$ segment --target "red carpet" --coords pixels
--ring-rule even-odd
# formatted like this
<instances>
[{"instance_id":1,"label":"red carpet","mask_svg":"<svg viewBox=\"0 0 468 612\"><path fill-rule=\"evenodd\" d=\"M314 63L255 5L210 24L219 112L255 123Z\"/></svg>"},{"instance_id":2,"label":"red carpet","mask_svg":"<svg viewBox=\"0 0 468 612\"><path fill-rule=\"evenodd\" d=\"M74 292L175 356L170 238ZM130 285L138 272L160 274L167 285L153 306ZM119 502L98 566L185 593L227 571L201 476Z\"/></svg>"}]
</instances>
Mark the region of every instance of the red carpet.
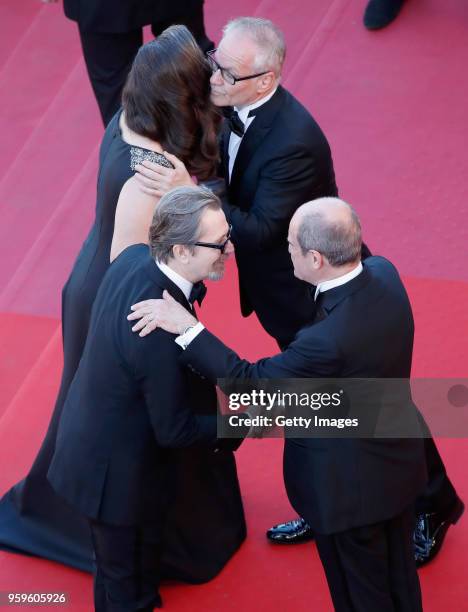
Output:
<instances>
[{"instance_id":1,"label":"red carpet","mask_svg":"<svg viewBox=\"0 0 468 612\"><path fill-rule=\"evenodd\" d=\"M287 4L268 0L239 0L234 7L212 0L206 0L206 18L209 34L218 39L222 24L237 14L256 14L273 19L284 30L289 48L284 82L310 109L330 139L341 196L355 205L362 218L366 240L375 252L388 256L401 270L413 304L416 326L414 377L463 377L468 375L466 340L468 325L468 238L466 224L466 161L468 80L462 78L468 62L468 6L464 0L408 0L398 20L385 31L367 33L360 23L366 0L290 0ZM1 88L0 209L0 494L27 472L46 429L58 383L61 365L60 290L93 216L98 142L103 132L83 64L75 25L64 18L60 4L43 5L37 0L2 0L0 7L0 84ZM268 546L263 533L270 524L292 516L281 479L281 441L248 441L237 454L249 530L248 540L222 574L211 583L201 586L165 585L162 592L167 609L178 611L259 610L284 612L333 609L314 544L288 548ZM91 577L46 561L0 552L0 591L65 591L70 595L67 610L79 612L92 610ZM468 522L465 517L449 533L441 556L420 573L426 611L468 610L465 589L468 554ZM212 284L201 315L205 322L243 355L254 359L275 351L275 344L262 331L254 318L241 319L238 310L234 265L221 284ZM438 441L450 475L461 496L468 500L466 439Z\"/></svg>"}]
</instances>

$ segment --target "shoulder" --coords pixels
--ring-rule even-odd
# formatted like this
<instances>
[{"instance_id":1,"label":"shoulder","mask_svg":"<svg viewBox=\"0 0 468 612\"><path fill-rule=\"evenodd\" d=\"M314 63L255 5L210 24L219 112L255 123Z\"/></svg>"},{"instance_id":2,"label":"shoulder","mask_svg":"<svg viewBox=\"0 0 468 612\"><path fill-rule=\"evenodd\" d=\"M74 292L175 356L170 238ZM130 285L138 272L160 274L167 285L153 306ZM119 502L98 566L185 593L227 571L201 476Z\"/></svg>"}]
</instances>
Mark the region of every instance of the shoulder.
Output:
<instances>
[{"instance_id":1,"label":"shoulder","mask_svg":"<svg viewBox=\"0 0 468 612\"><path fill-rule=\"evenodd\" d=\"M378 256L372 256L363 262L364 269L369 275L370 281L367 285L368 289L363 297L361 301L372 301L381 304L382 308L389 309L393 309L396 313L400 307L406 312L411 309L409 298L405 287L397 269L388 259ZM376 306L376 311L381 307Z\"/></svg>"},{"instance_id":2,"label":"shoulder","mask_svg":"<svg viewBox=\"0 0 468 612\"><path fill-rule=\"evenodd\" d=\"M382 256L370 256L362 262L364 268L370 274L371 278L381 278L396 279L400 280L400 276L398 271L394 264L384 257Z\"/></svg>"},{"instance_id":3,"label":"shoulder","mask_svg":"<svg viewBox=\"0 0 468 612\"><path fill-rule=\"evenodd\" d=\"M132 245L123 250L119 255L112 263L110 267L114 269L116 268L121 269L125 267L142 265L150 259L150 253L148 245L142 243Z\"/></svg>"},{"instance_id":4,"label":"shoulder","mask_svg":"<svg viewBox=\"0 0 468 612\"><path fill-rule=\"evenodd\" d=\"M122 188L120 192L119 199L119 204L126 203L128 202L130 204L137 202L138 203L148 203L154 205L157 199L153 196L147 194L142 191L139 184L134 175L127 179Z\"/></svg>"},{"instance_id":5,"label":"shoulder","mask_svg":"<svg viewBox=\"0 0 468 612\"><path fill-rule=\"evenodd\" d=\"M113 260L108 269L101 284L102 286L110 285L122 287L126 286L131 287L137 287L142 284L146 284L147 273L146 271L151 259L148 245L142 244L134 244L125 249Z\"/></svg>"},{"instance_id":6,"label":"shoulder","mask_svg":"<svg viewBox=\"0 0 468 612\"><path fill-rule=\"evenodd\" d=\"M282 149L292 148L299 148L314 155L323 148L329 151L329 144L324 133L310 112L288 91L282 88L282 100L280 108L276 116L272 126L271 135Z\"/></svg>"},{"instance_id":7,"label":"shoulder","mask_svg":"<svg viewBox=\"0 0 468 612\"><path fill-rule=\"evenodd\" d=\"M314 118L311 113L295 96L282 87L282 93L283 93L280 114L283 118L288 117L292 124L311 129L320 129L317 122Z\"/></svg>"}]
</instances>

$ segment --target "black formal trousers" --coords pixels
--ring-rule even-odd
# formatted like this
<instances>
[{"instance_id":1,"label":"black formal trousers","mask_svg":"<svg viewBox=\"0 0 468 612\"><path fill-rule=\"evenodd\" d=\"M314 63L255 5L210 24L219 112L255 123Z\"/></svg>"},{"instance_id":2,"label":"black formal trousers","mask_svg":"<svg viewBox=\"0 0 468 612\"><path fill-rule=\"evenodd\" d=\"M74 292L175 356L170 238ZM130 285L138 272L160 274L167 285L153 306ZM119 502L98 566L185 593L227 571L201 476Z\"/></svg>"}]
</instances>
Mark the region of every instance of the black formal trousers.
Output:
<instances>
[{"instance_id":1,"label":"black formal trousers","mask_svg":"<svg viewBox=\"0 0 468 612\"><path fill-rule=\"evenodd\" d=\"M139 526L116 526L89 520L95 557L94 586L94 603L96 612L152 612L155 607L161 607L161 601L158 591L160 578L159 565L161 546L161 527L158 523Z\"/></svg>"},{"instance_id":2,"label":"black formal trousers","mask_svg":"<svg viewBox=\"0 0 468 612\"><path fill-rule=\"evenodd\" d=\"M392 519L330 535L316 534L316 544L324 569L336 612L417 612L422 611L421 593L414 558L412 535L414 527L414 509L412 506Z\"/></svg>"},{"instance_id":3,"label":"black formal trousers","mask_svg":"<svg viewBox=\"0 0 468 612\"><path fill-rule=\"evenodd\" d=\"M433 438L424 438L425 455L428 474L428 480L426 488L418 498L416 502L416 513L431 513L435 512L445 514L450 512L457 502L459 498L453 485L447 475L445 466Z\"/></svg>"},{"instance_id":4,"label":"black formal trousers","mask_svg":"<svg viewBox=\"0 0 468 612\"><path fill-rule=\"evenodd\" d=\"M97 32L79 27L80 38L84 57L89 77L105 127L121 106L121 93L134 59L138 50L143 43L143 36L142 27L125 32ZM200 3L193 14L182 14L176 18L151 23L152 32L156 38L164 29L175 23L186 25L192 33L203 52L213 48L213 43L207 37L205 32L203 14L203 3Z\"/></svg>"}]
</instances>

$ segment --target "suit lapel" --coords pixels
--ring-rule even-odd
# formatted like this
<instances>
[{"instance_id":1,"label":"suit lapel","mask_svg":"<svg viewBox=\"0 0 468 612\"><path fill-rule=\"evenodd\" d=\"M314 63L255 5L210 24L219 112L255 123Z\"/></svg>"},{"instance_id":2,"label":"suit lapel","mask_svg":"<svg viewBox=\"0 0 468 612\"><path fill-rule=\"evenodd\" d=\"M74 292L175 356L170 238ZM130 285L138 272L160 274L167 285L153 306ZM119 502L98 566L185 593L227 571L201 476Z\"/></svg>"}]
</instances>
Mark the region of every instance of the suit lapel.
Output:
<instances>
[{"instance_id":1,"label":"suit lapel","mask_svg":"<svg viewBox=\"0 0 468 612\"><path fill-rule=\"evenodd\" d=\"M229 124L226 118L223 123L222 130L221 142L222 162L222 167L223 175L225 180L226 190L227 191L229 187L229 143L230 133Z\"/></svg>"},{"instance_id":2,"label":"suit lapel","mask_svg":"<svg viewBox=\"0 0 468 612\"><path fill-rule=\"evenodd\" d=\"M190 312L194 313L182 290L163 273L149 254L146 266L146 271L150 277L162 291L166 289L175 300Z\"/></svg>"},{"instance_id":3,"label":"suit lapel","mask_svg":"<svg viewBox=\"0 0 468 612\"><path fill-rule=\"evenodd\" d=\"M237 185L241 179L252 157L262 141L271 128L278 112L283 104L287 94L280 85L277 90L270 100L260 107L258 113L242 139L236 158L233 169L229 189L236 189ZM225 150L226 168L226 176L228 176L228 154L229 130L228 128L227 147Z\"/></svg>"}]
</instances>

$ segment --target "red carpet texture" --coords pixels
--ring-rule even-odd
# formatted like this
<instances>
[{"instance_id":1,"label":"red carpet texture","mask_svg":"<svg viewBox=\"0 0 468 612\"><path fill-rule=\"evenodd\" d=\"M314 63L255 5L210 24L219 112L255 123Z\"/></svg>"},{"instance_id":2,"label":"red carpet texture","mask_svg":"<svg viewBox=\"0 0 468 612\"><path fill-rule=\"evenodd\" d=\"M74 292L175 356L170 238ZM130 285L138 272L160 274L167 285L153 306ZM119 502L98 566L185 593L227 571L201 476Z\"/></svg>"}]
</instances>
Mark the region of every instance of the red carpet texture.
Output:
<instances>
[{"instance_id":1,"label":"red carpet texture","mask_svg":"<svg viewBox=\"0 0 468 612\"><path fill-rule=\"evenodd\" d=\"M413 305L416 327L413 376L438 378L467 377L468 292L467 171L467 124L468 6L465 0L408 0L399 17L387 30L369 33L361 26L366 0L291 0L286 3L269 0L239 0L234 4L206 0L205 10L208 33L217 41L224 22L240 14L270 17L284 30L289 48L283 83L310 109L331 142L340 195L355 206L362 219L366 241L374 252L391 258L403 275ZM61 369L60 291L93 217L98 145L103 132L81 55L76 25L64 19L61 4L43 4L37 0L0 0L0 315L0 494L27 473L47 427ZM248 441L237 454L249 530L248 540L219 577L204 586L163 585L162 592L167 610L214 612L239 609L286 612L333 610L314 544L276 548L267 544L263 532L273 523L295 516L285 496L281 473L281 441ZM70 600L65 609L75 612L92 611L92 582L89 576L46 561L0 552L0 591L67 591ZM468 610L465 585L468 560L468 521L465 516L449 533L443 550L437 560L420 572L425 611ZM232 264L224 281L211 285L201 318L230 345L250 359L275 352L275 343L263 332L255 318L240 319L235 270ZM439 439L438 443L452 480L463 498L468 499L466 439Z\"/></svg>"}]
</instances>

